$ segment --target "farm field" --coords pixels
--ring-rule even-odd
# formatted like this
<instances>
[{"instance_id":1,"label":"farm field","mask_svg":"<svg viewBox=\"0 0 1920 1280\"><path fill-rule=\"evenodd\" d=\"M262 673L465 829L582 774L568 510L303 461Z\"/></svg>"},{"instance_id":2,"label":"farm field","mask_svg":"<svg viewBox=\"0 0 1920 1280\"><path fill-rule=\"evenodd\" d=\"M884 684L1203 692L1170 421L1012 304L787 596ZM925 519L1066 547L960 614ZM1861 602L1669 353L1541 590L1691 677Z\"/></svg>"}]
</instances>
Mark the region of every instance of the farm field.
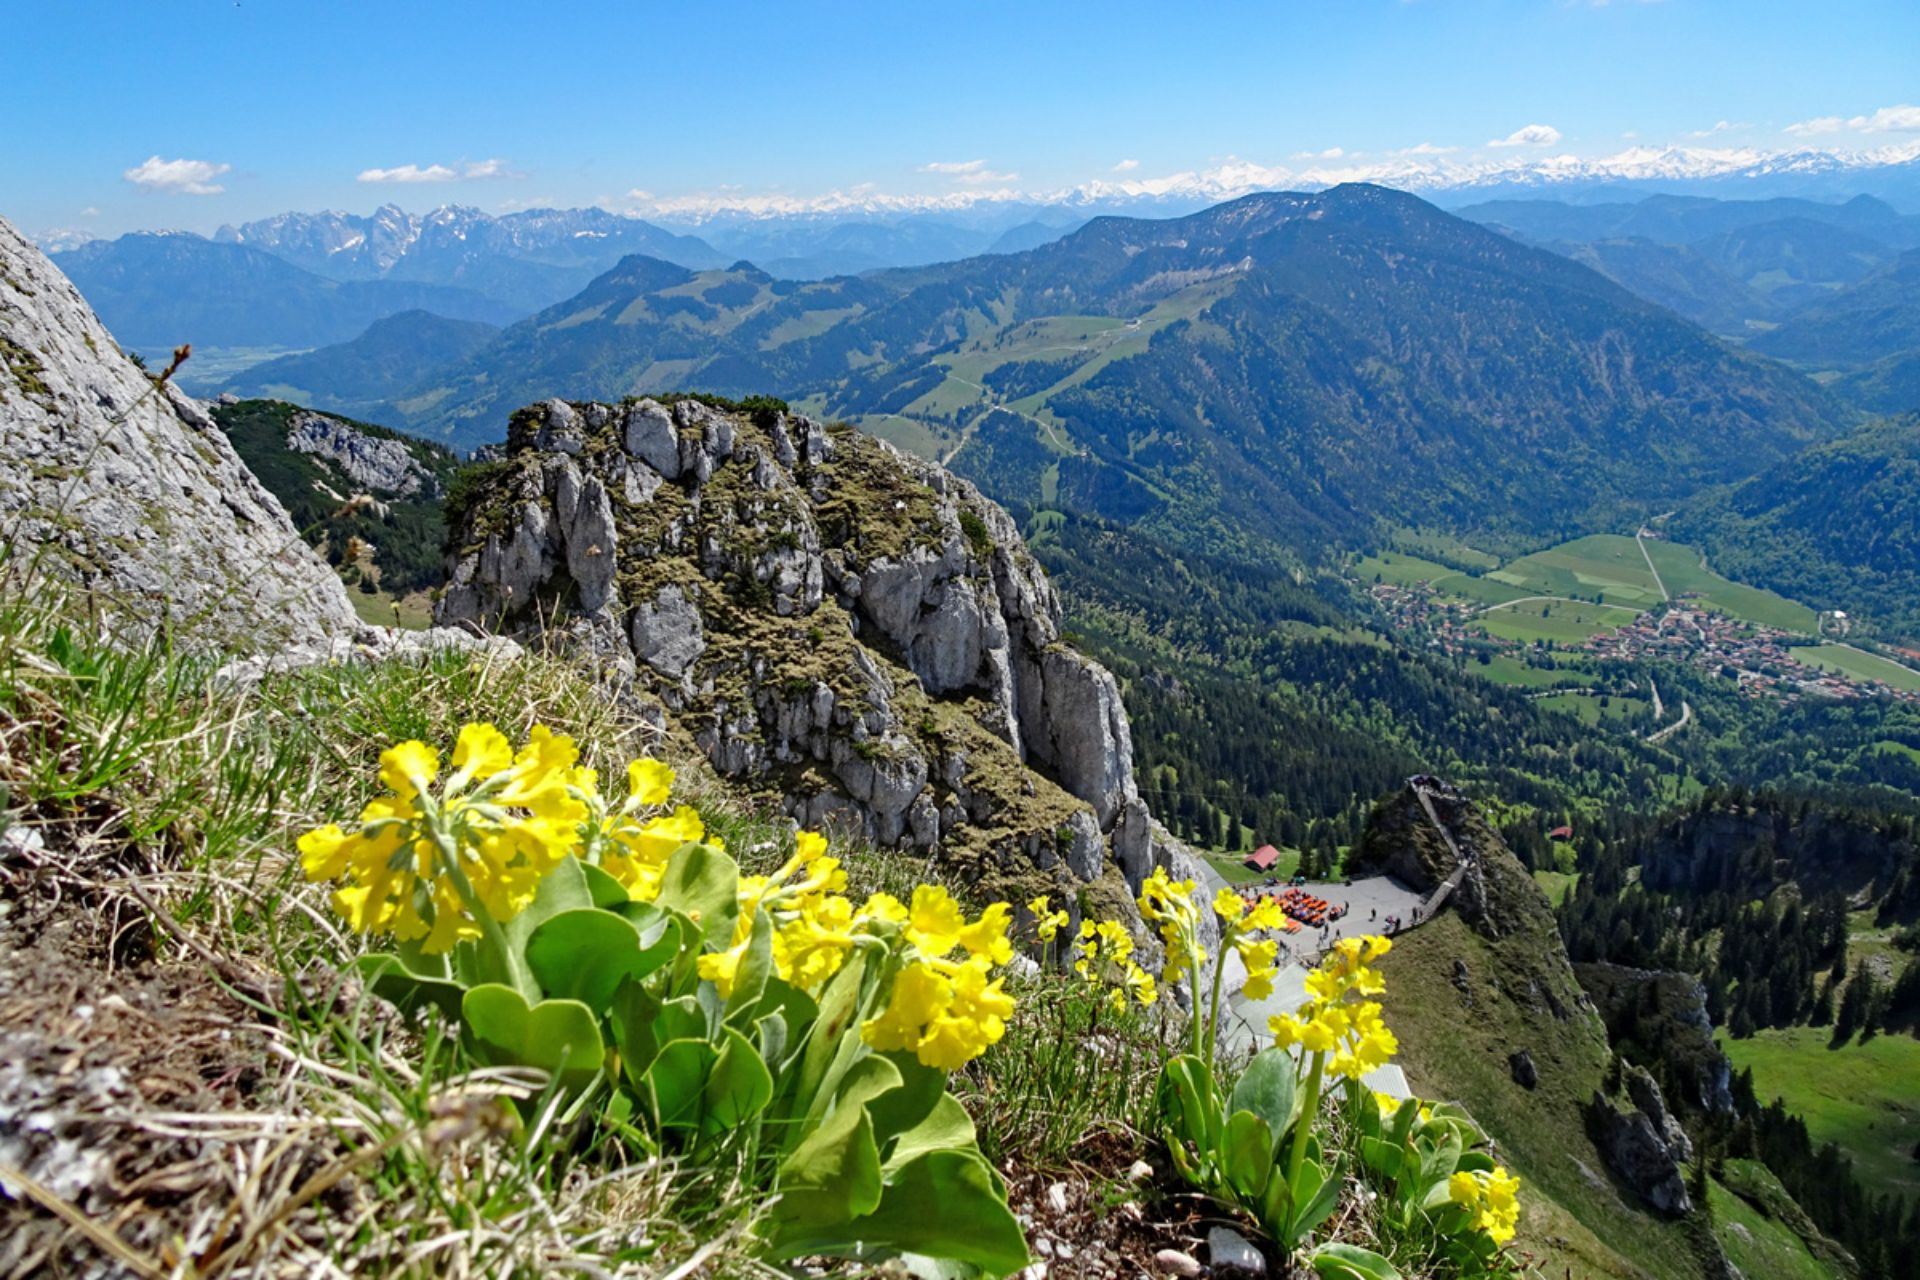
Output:
<instances>
[{"instance_id":1,"label":"farm field","mask_svg":"<svg viewBox=\"0 0 1920 1280\"><path fill-rule=\"evenodd\" d=\"M1818 621L1813 609L1770 591L1732 582L1709 569L1695 548L1651 538L1643 543L1669 592L1677 599L1689 595L1698 595L1700 603L1727 614L1756 624L1813 634Z\"/></svg>"},{"instance_id":2,"label":"farm field","mask_svg":"<svg viewBox=\"0 0 1920 1280\"><path fill-rule=\"evenodd\" d=\"M1805 1119L1813 1143L1834 1142L1851 1153L1866 1184L1913 1197L1920 1192L1920 1166L1911 1157L1920 1135L1920 1041L1903 1034L1882 1034L1865 1043L1851 1043L1837 1050L1828 1049L1828 1029L1798 1027L1761 1031L1749 1040L1722 1039L1722 1046L1736 1070L1751 1069L1757 1097L1764 1103L1778 1096Z\"/></svg>"},{"instance_id":3,"label":"farm field","mask_svg":"<svg viewBox=\"0 0 1920 1280\"><path fill-rule=\"evenodd\" d=\"M1592 535L1516 559L1488 576L1528 590L1534 594L1590 598L1598 594L1606 602L1642 609L1661 602L1662 595L1633 537L1618 535Z\"/></svg>"},{"instance_id":4,"label":"farm field","mask_svg":"<svg viewBox=\"0 0 1920 1280\"><path fill-rule=\"evenodd\" d=\"M1587 725L1594 726L1604 721L1652 726L1652 709L1649 701L1615 695L1605 699L1578 693L1556 693L1539 699L1538 704L1544 708L1566 712L1574 715Z\"/></svg>"},{"instance_id":5,"label":"farm field","mask_svg":"<svg viewBox=\"0 0 1920 1280\"><path fill-rule=\"evenodd\" d=\"M1569 602L1564 600L1531 600L1518 603L1495 605L1478 616L1475 623L1490 635L1523 643L1550 641L1565 645L1577 644L1602 631L1612 630L1632 622L1640 611L1626 606Z\"/></svg>"},{"instance_id":6,"label":"farm field","mask_svg":"<svg viewBox=\"0 0 1920 1280\"><path fill-rule=\"evenodd\" d=\"M1491 654L1485 662L1477 663L1469 669L1494 683L1533 689L1543 689L1559 687L1571 689L1587 687L1593 679L1586 671L1564 667L1555 669L1528 664L1505 653Z\"/></svg>"},{"instance_id":7,"label":"farm field","mask_svg":"<svg viewBox=\"0 0 1920 1280\"><path fill-rule=\"evenodd\" d=\"M1896 689L1920 691L1920 671L1868 652L1838 644L1824 644L1794 649L1794 657L1811 665L1863 679L1876 680Z\"/></svg>"}]
</instances>

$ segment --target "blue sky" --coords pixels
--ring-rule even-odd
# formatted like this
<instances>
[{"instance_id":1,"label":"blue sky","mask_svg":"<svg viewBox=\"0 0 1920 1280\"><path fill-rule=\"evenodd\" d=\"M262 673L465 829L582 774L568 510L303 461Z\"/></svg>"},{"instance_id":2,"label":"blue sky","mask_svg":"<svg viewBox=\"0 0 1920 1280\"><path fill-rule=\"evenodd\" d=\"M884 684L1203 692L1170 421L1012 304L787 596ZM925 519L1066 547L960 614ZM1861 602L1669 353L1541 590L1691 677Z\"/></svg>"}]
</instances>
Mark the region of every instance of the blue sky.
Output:
<instances>
[{"instance_id":1,"label":"blue sky","mask_svg":"<svg viewBox=\"0 0 1920 1280\"><path fill-rule=\"evenodd\" d=\"M288 209L474 204L486 209L589 204L687 215L731 201L805 208L838 198L937 202L1236 173L1258 185L1400 164L1466 165L1609 156L1634 147L1863 149L1920 143L1920 6L1909 0L1612 0L1318 0L1259 4L463 3L189 0L149 3L41 0L9 5L4 130L0 130L0 212L29 230L215 226Z\"/></svg>"}]
</instances>

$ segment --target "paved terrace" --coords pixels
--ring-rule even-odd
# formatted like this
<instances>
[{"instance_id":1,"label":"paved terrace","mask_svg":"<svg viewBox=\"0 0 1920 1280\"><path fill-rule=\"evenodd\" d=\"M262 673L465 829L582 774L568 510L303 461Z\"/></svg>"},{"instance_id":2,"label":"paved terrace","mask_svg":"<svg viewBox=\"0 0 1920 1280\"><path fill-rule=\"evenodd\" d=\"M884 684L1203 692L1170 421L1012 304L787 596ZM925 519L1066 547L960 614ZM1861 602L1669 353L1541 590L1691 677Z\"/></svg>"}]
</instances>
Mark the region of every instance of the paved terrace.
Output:
<instances>
[{"instance_id":1,"label":"paved terrace","mask_svg":"<svg viewBox=\"0 0 1920 1280\"><path fill-rule=\"evenodd\" d=\"M1403 922L1399 931L1413 927L1423 896L1389 876L1373 876L1347 883L1309 884L1301 887L1336 907L1346 904L1346 914L1321 930L1303 926L1299 931L1281 935L1281 963L1272 994L1264 1001L1249 1001L1236 994L1227 997L1220 1032L1220 1051L1224 1054L1251 1053L1269 1043L1268 1018L1278 1014L1294 1012L1307 998L1303 977L1317 965L1322 954L1340 939L1389 932L1384 919L1395 915ZM1411 1095L1399 1065L1389 1065L1364 1078L1370 1088L1404 1099ZM1206 900L1221 886L1241 892L1278 893L1283 886L1230 885L1203 861ZM1229 951L1225 959L1224 988L1235 993L1245 983L1246 971L1236 952Z\"/></svg>"}]
</instances>

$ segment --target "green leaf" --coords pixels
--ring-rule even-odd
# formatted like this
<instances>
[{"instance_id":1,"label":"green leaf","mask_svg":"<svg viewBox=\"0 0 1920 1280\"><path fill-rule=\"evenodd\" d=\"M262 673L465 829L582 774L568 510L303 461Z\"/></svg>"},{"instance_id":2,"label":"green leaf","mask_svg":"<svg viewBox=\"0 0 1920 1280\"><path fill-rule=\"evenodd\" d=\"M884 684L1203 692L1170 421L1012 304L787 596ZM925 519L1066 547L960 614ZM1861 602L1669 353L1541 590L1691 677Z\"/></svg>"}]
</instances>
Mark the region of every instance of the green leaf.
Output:
<instances>
[{"instance_id":1,"label":"green leaf","mask_svg":"<svg viewBox=\"0 0 1920 1280\"><path fill-rule=\"evenodd\" d=\"M915 1159L935 1151L976 1151L976 1130L965 1109L953 1095L942 1092L927 1115L920 1123L898 1135L891 1150L887 1155L884 1170L890 1176ZM870 1113L878 1108L877 1103L869 1106Z\"/></svg>"},{"instance_id":2,"label":"green leaf","mask_svg":"<svg viewBox=\"0 0 1920 1280\"><path fill-rule=\"evenodd\" d=\"M735 974L733 990L726 1003L726 1020L737 1025L750 1025L762 1000L768 980L773 975L772 944L772 921L765 912L756 912L748 942Z\"/></svg>"},{"instance_id":3,"label":"green leaf","mask_svg":"<svg viewBox=\"0 0 1920 1280\"><path fill-rule=\"evenodd\" d=\"M1258 1205L1273 1171L1273 1135L1265 1120L1250 1111L1240 1110L1229 1116L1219 1148L1219 1164L1230 1188L1248 1204Z\"/></svg>"},{"instance_id":4,"label":"green leaf","mask_svg":"<svg viewBox=\"0 0 1920 1280\"><path fill-rule=\"evenodd\" d=\"M1360 1142L1361 1159L1366 1168L1384 1179L1397 1179L1400 1173L1406 1154L1404 1148L1377 1137L1363 1137Z\"/></svg>"},{"instance_id":5,"label":"green leaf","mask_svg":"<svg viewBox=\"0 0 1920 1280\"><path fill-rule=\"evenodd\" d=\"M1021 1229L1008 1208L992 1171L978 1154L936 1150L907 1164L889 1181L873 1213L838 1224L821 1223L810 1230L791 1230L776 1243L771 1252L776 1259L822 1254L873 1258L903 1251L980 1267L995 1276L1007 1276L1030 1262Z\"/></svg>"},{"instance_id":6,"label":"green leaf","mask_svg":"<svg viewBox=\"0 0 1920 1280\"><path fill-rule=\"evenodd\" d=\"M593 905L600 908L611 910L621 909L632 900L625 886L610 874L598 866L583 861L580 865Z\"/></svg>"},{"instance_id":7,"label":"green leaf","mask_svg":"<svg viewBox=\"0 0 1920 1280\"><path fill-rule=\"evenodd\" d=\"M1214 1086L1212 1073L1207 1064L1191 1055L1180 1055L1168 1060L1162 1070L1159 1085L1159 1108L1175 1136L1197 1148L1202 1164L1212 1164L1225 1122Z\"/></svg>"},{"instance_id":8,"label":"green leaf","mask_svg":"<svg viewBox=\"0 0 1920 1280\"><path fill-rule=\"evenodd\" d=\"M400 956L383 953L363 955L354 964L369 991L411 1015L426 1007L436 1008L452 1020L459 1020L466 987L448 976L416 972Z\"/></svg>"},{"instance_id":9,"label":"green leaf","mask_svg":"<svg viewBox=\"0 0 1920 1280\"><path fill-rule=\"evenodd\" d=\"M704 1137L712 1138L744 1124L759 1115L771 1099L773 1090L772 1077L754 1045L736 1029L726 1028L721 1048L708 1076L704 1092L701 1132Z\"/></svg>"},{"instance_id":10,"label":"green leaf","mask_svg":"<svg viewBox=\"0 0 1920 1280\"><path fill-rule=\"evenodd\" d=\"M552 1074L563 1089L574 1090L590 1084L603 1065L605 1053L597 1017L591 1009L576 1000L551 999L530 1006L519 992L502 984L484 984L467 991L462 1003L462 1018L481 1058L491 1065L518 1065L539 1068Z\"/></svg>"},{"instance_id":11,"label":"green leaf","mask_svg":"<svg viewBox=\"0 0 1920 1280\"><path fill-rule=\"evenodd\" d=\"M1297 1068L1290 1053L1271 1046L1252 1057L1233 1089L1227 1106L1230 1112L1250 1112L1263 1120L1276 1141L1288 1133L1294 1124L1299 1105Z\"/></svg>"},{"instance_id":12,"label":"green leaf","mask_svg":"<svg viewBox=\"0 0 1920 1280\"><path fill-rule=\"evenodd\" d=\"M660 891L656 898L657 906L682 912L698 926L708 948L718 950L730 946L738 909L738 867L728 855L703 844L687 843L671 855L663 873Z\"/></svg>"},{"instance_id":13,"label":"green leaf","mask_svg":"<svg viewBox=\"0 0 1920 1280\"><path fill-rule=\"evenodd\" d=\"M770 1056L767 1064L778 1076L786 1064L786 1058L797 1052L818 1016L819 1007L812 997L778 977L769 978L756 1016L762 1021L777 1013L783 1020L786 1028L785 1053L777 1061Z\"/></svg>"},{"instance_id":14,"label":"green leaf","mask_svg":"<svg viewBox=\"0 0 1920 1280\"><path fill-rule=\"evenodd\" d=\"M1308 1257L1309 1264L1318 1275L1329 1280L1401 1280L1401 1275L1388 1259L1373 1251L1346 1243L1326 1242L1316 1247Z\"/></svg>"},{"instance_id":15,"label":"green leaf","mask_svg":"<svg viewBox=\"0 0 1920 1280\"><path fill-rule=\"evenodd\" d=\"M928 1121L946 1090L947 1072L921 1064L914 1054L901 1052L891 1052L883 1055L895 1068L900 1078L899 1086L871 1100L868 1107L874 1118L876 1138L885 1154L896 1139L919 1127ZM931 1135L923 1135L918 1141L924 1141ZM971 1124L967 1141L971 1141Z\"/></svg>"},{"instance_id":16,"label":"green leaf","mask_svg":"<svg viewBox=\"0 0 1920 1280\"><path fill-rule=\"evenodd\" d=\"M1302 1161L1298 1174L1291 1187L1291 1202L1297 1207L1288 1228L1287 1243L1302 1240L1331 1215L1337 1205L1341 1184L1337 1166L1331 1171L1325 1170L1313 1159L1309 1158Z\"/></svg>"},{"instance_id":17,"label":"green leaf","mask_svg":"<svg viewBox=\"0 0 1920 1280\"><path fill-rule=\"evenodd\" d=\"M531 932L525 951L528 966L547 996L577 999L597 1012L607 1010L619 985L628 978L639 980L651 974L673 957L680 945L679 925L669 914L655 910L645 923L597 907L560 911Z\"/></svg>"},{"instance_id":18,"label":"green leaf","mask_svg":"<svg viewBox=\"0 0 1920 1280\"><path fill-rule=\"evenodd\" d=\"M499 926L506 945L503 955L498 945L483 937L475 953L477 973L488 981L511 986L530 1001L538 1000L542 994L525 960L525 944L535 929L560 912L593 905L581 863L575 857L565 857L540 881L533 901L517 915Z\"/></svg>"},{"instance_id":19,"label":"green leaf","mask_svg":"<svg viewBox=\"0 0 1920 1280\"><path fill-rule=\"evenodd\" d=\"M695 1127L699 1124L708 1078L720 1052L705 1038L671 1040L662 1045L645 1074L645 1083L653 1100L656 1118L662 1127Z\"/></svg>"},{"instance_id":20,"label":"green leaf","mask_svg":"<svg viewBox=\"0 0 1920 1280\"><path fill-rule=\"evenodd\" d=\"M818 1014L801 1056L794 1094L789 1104L791 1118L817 1122L841 1074L852 1064L848 1041L857 1050L857 1032L865 964L864 956L856 955L831 979L820 997ZM792 1124L790 1142L797 1142L806 1125Z\"/></svg>"},{"instance_id":21,"label":"green leaf","mask_svg":"<svg viewBox=\"0 0 1920 1280\"><path fill-rule=\"evenodd\" d=\"M797 1237L809 1238L844 1228L850 1221L871 1212L878 1204L883 1191L882 1172L869 1114L859 1106L845 1109L845 1122L817 1131L814 1138L797 1149L785 1168L780 1184L781 1199L772 1212L772 1242L777 1252L785 1240Z\"/></svg>"}]
</instances>

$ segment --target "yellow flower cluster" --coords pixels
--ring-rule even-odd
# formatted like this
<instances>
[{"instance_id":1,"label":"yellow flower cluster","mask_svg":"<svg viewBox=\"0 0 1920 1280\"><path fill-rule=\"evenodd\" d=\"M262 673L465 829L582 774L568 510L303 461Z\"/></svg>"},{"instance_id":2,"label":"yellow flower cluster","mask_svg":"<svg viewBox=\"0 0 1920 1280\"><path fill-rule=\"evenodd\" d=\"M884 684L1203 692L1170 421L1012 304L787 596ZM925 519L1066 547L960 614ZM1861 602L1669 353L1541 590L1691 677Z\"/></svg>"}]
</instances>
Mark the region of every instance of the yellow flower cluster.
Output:
<instances>
[{"instance_id":1,"label":"yellow flower cluster","mask_svg":"<svg viewBox=\"0 0 1920 1280\"><path fill-rule=\"evenodd\" d=\"M1264 897L1250 908L1236 891L1224 887L1216 892L1213 908L1221 923L1223 943L1237 952L1248 974L1241 993L1249 1000L1263 1000L1272 994L1272 980L1278 969L1278 942L1272 938L1260 939L1254 935L1283 928L1285 918L1283 910L1275 899Z\"/></svg>"},{"instance_id":2,"label":"yellow flower cluster","mask_svg":"<svg viewBox=\"0 0 1920 1280\"><path fill-rule=\"evenodd\" d=\"M1034 916L1036 935L1041 943L1051 943L1060 930L1070 923L1070 915L1064 910L1050 910L1049 898L1045 895L1040 895L1027 903L1029 912Z\"/></svg>"},{"instance_id":3,"label":"yellow flower cluster","mask_svg":"<svg viewBox=\"0 0 1920 1280\"><path fill-rule=\"evenodd\" d=\"M697 810L682 805L670 813L642 813L666 805L676 774L672 768L659 760L645 757L628 765L628 797L620 807L610 812L598 811L589 837L592 859L626 888L632 901L651 902L657 898L664 870L672 854L686 843L705 842L716 848L724 848L723 842L707 833Z\"/></svg>"},{"instance_id":4,"label":"yellow flower cluster","mask_svg":"<svg viewBox=\"0 0 1920 1280\"><path fill-rule=\"evenodd\" d=\"M451 760L454 772L435 790L442 770L439 752L419 741L402 742L381 754L380 779L388 792L365 806L353 831L332 823L303 835L297 845L303 870L310 881L349 879L334 895L335 910L358 932L389 933L430 953L446 953L461 939L481 937L480 911L500 923L510 919L530 903L543 876L575 849L594 783L593 771L577 768L578 753L571 739L536 725L518 753L494 725L475 722L461 728Z\"/></svg>"},{"instance_id":5,"label":"yellow flower cluster","mask_svg":"<svg viewBox=\"0 0 1920 1280\"><path fill-rule=\"evenodd\" d=\"M756 918L765 913L772 925L772 956L776 975L812 995L839 971L851 950L873 937L876 923L898 924L907 917L906 909L888 894L874 894L858 910L842 893L848 880L839 860L826 855L827 840L817 833L800 832L794 854L771 876L741 876L738 883L739 914L728 949L699 957L698 975L713 982L721 998L731 998L741 963L750 947Z\"/></svg>"},{"instance_id":6,"label":"yellow flower cluster","mask_svg":"<svg viewBox=\"0 0 1920 1280\"><path fill-rule=\"evenodd\" d=\"M1371 964L1391 948L1390 940L1380 936L1341 939L1305 983L1312 998L1293 1013L1271 1016L1268 1027L1280 1048L1298 1045L1309 1054L1328 1055L1325 1066L1336 1075L1354 1080L1386 1064L1397 1051L1397 1040L1381 1019L1381 1006L1373 1000L1347 1001L1348 994L1370 995L1384 992L1384 981Z\"/></svg>"},{"instance_id":7,"label":"yellow flower cluster","mask_svg":"<svg viewBox=\"0 0 1920 1280\"><path fill-rule=\"evenodd\" d=\"M1486 1233L1495 1244L1503 1245L1512 1239L1516 1230L1519 1209L1517 1195L1521 1181L1497 1165L1492 1171L1456 1171L1449 1180L1449 1195L1454 1203L1468 1210L1473 1216L1473 1227Z\"/></svg>"},{"instance_id":8,"label":"yellow flower cluster","mask_svg":"<svg viewBox=\"0 0 1920 1280\"><path fill-rule=\"evenodd\" d=\"M1012 945L1007 936L1011 909L1005 902L992 904L972 922L944 887L918 885L899 925L906 948L885 1009L862 1025L862 1038L881 1051L913 1051L922 1064L944 1070L956 1069L1002 1038L1015 1003L991 971L1012 959ZM956 949L965 951L964 959L951 959Z\"/></svg>"},{"instance_id":9,"label":"yellow flower cluster","mask_svg":"<svg viewBox=\"0 0 1920 1280\"><path fill-rule=\"evenodd\" d=\"M1172 881L1164 868L1156 867L1141 887L1137 900L1143 919L1157 929L1165 946L1166 957L1161 976L1163 982L1176 983L1205 964L1208 955L1199 940L1199 910L1193 900L1196 884L1193 880Z\"/></svg>"},{"instance_id":10,"label":"yellow flower cluster","mask_svg":"<svg viewBox=\"0 0 1920 1280\"><path fill-rule=\"evenodd\" d=\"M1121 922L1083 920L1074 947L1074 971L1091 986L1110 984L1108 1003L1117 1013L1127 1007L1130 996L1144 1006L1153 1005L1159 997L1156 979L1133 959L1134 940ZM1045 898L1035 900L1044 905Z\"/></svg>"}]
</instances>

